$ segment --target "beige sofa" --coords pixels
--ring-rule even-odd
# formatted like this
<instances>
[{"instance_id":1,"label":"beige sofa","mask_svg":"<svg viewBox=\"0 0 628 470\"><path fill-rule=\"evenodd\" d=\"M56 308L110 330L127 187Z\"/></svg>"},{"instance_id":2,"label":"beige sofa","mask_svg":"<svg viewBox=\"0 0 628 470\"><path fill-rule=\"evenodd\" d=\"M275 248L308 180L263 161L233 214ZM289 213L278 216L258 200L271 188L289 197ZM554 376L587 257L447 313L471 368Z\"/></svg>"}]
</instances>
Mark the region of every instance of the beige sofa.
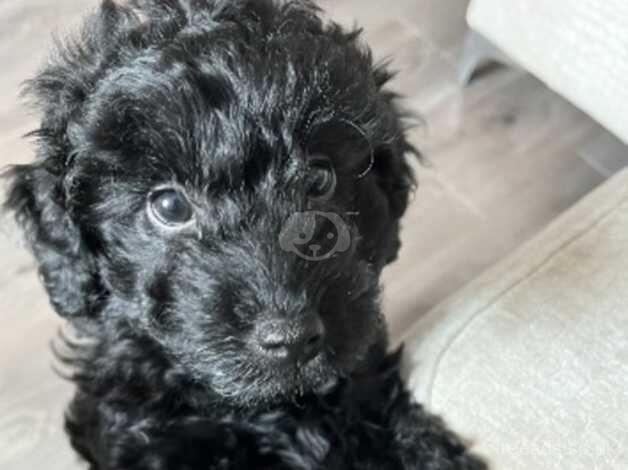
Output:
<instances>
[{"instance_id":1,"label":"beige sofa","mask_svg":"<svg viewBox=\"0 0 628 470\"><path fill-rule=\"evenodd\" d=\"M619 470L628 468L628 172L624 170L556 221L543 233L418 322L406 337L408 347L407 370L416 395L474 441L478 451L488 456L495 469ZM473 0L467 13L470 26L490 43L480 45L485 51L496 45L498 52L528 70L592 116L624 142L628 141L628 3L624 0ZM613 151L616 169L628 164L628 148L619 144L598 146L594 161L608 160Z\"/></svg>"},{"instance_id":2,"label":"beige sofa","mask_svg":"<svg viewBox=\"0 0 628 470\"><path fill-rule=\"evenodd\" d=\"M628 38L628 2L624 0L473 0L468 11L468 21L471 27L494 44L508 56L593 117L622 140L628 144Z\"/></svg>"},{"instance_id":3,"label":"beige sofa","mask_svg":"<svg viewBox=\"0 0 628 470\"><path fill-rule=\"evenodd\" d=\"M415 396L445 418L473 442L477 451L487 456L495 469L518 470L620 470L628 468L628 170L617 175L562 216L540 235L419 321L406 337L406 367Z\"/></svg>"}]
</instances>

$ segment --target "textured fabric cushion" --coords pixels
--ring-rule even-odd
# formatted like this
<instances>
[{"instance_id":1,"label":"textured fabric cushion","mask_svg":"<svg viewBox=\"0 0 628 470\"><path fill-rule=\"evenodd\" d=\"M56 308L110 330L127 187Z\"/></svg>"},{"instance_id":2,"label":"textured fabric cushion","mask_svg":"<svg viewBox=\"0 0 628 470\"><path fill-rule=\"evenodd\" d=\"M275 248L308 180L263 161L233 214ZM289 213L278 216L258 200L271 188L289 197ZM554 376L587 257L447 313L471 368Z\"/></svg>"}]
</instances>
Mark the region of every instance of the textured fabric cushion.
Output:
<instances>
[{"instance_id":1,"label":"textured fabric cushion","mask_svg":"<svg viewBox=\"0 0 628 470\"><path fill-rule=\"evenodd\" d=\"M471 440L476 450L488 457L496 469L521 470L628 469L628 171L624 171L598 189L557 220L539 236L420 320L405 338L409 380L417 398L434 411L443 415L453 427Z\"/></svg>"},{"instance_id":2,"label":"textured fabric cushion","mask_svg":"<svg viewBox=\"0 0 628 470\"><path fill-rule=\"evenodd\" d=\"M474 0L469 10L468 21L472 27L494 43L516 61L592 116L614 133L628 143L628 89L626 85L628 74L628 1L624 0Z\"/></svg>"}]
</instances>

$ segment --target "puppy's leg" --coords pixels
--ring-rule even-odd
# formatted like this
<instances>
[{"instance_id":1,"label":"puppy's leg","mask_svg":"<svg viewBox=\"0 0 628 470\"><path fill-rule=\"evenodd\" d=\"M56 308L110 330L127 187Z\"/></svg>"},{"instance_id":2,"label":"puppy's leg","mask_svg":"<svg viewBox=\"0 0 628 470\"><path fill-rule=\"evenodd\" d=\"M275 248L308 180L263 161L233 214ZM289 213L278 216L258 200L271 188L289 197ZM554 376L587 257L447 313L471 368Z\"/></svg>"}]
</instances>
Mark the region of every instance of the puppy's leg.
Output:
<instances>
[{"instance_id":1,"label":"puppy's leg","mask_svg":"<svg viewBox=\"0 0 628 470\"><path fill-rule=\"evenodd\" d=\"M401 350L396 353L388 356L378 371L368 377L363 385L356 387L356 390L366 390L358 398L362 404L361 409L372 416L375 412L379 417L381 427L386 430L395 460L402 463L401 470L487 470L487 465L478 457L470 453L460 438L447 428L444 422L438 417L430 414L420 405L414 402L403 381L399 372L399 365L401 357Z\"/></svg>"},{"instance_id":2,"label":"puppy's leg","mask_svg":"<svg viewBox=\"0 0 628 470\"><path fill-rule=\"evenodd\" d=\"M395 442L400 459L404 464L404 469L457 470L484 470L488 468L484 462L477 457L469 453L465 446L457 436L448 430L440 418L428 414L421 406L411 402L407 395L392 408L389 423L395 437Z\"/></svg>"},{"instance_id":3,"label":"puppy's leg","mask_svg":"<svg viewBox=\"0 0 628 470\"><path fill-rule=\"evenodd\" d=\"M99 422L97 410L97 403L82 393L78 392L72 401L65 417L65 429L70 439L70 443L74 449L89 465L89 470L104 470L98 463L96 443L98 442L99 429L98 431Z\"/></svg>"}]
</instances>

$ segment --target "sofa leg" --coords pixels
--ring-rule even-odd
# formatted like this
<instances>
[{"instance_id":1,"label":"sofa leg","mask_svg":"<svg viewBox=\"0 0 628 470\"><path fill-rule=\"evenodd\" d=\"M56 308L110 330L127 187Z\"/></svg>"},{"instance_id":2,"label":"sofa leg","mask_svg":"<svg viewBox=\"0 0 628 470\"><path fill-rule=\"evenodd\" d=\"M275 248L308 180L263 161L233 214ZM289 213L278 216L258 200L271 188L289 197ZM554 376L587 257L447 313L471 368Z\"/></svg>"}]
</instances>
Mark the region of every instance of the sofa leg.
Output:
<instances>
[{"instance_id":1,"label":"sofa leg","mask_svg":"<svg viewBox=\"0 0 628 470\"><path fill-rule=\"evenodd\" d=\"M601 175L608 178L628 165L628 145L614 135L602 128L601 127L599 133L578 150L578 155Z\"/></svg>"}]
</instances>

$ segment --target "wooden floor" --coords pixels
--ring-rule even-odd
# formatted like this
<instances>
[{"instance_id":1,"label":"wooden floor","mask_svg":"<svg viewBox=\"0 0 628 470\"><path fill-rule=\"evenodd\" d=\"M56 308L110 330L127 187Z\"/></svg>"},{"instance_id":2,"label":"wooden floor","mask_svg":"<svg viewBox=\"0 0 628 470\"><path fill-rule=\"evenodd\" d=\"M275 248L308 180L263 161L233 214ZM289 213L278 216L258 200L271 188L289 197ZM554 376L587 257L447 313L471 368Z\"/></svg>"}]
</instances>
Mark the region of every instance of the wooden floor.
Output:
<instances>
[{"instance_id":1,"label":"wooden floor","mask_svg":"<svg viewBox=\"0 0 628 470\"><path fill-rule=\"evenodd\" d=\"M393 57L393 65L401 72L394 86L407 97L407 106L423 116L425 123L411 135L430 163L417 169L420 187L405 219L403 251L399 261L385 273L385 304L392 334L397 338L415 319L534 234L604 179L577 156L577 150L600 134L598 125L524 72L502 69L489 74L462 90L456 81L456 66L465 29L463 20L466 0L396 0L383 7L379 0L322 0L331 16L349 25L356 21L365 26L365 35L380 58ZM0 239L0 307L4 326L0 331L0 468L8 470L59 469L78 468L65 444L60 423L63 404L70 389L51 373L48 345L59 324L50 309L37 281L32 261L20 245L9 222L4 219ZM32 147L20 137L35 126L35 120L17 99L18 84L30 75L42 58L51 31L68 29L95 0L22 0L18 2L0 2L0 132L0 165L31 160Z\"/></svg>"}]
</instances>

